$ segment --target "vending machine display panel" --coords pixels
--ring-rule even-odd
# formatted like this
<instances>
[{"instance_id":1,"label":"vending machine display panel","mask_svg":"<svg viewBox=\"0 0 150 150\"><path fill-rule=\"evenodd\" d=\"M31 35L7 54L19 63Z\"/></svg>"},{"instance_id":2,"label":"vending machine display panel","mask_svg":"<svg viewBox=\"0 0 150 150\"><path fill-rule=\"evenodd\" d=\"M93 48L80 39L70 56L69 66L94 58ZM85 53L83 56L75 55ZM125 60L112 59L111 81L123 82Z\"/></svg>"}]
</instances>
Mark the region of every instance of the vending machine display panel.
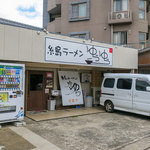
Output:
<instances>
[{"instance_id":1,"label":"vending machine display panel","mask_svg":"<svg viewBox=\"0 0 150 150\"><path fill-rule=\"evenodd\" d=\"M16 121L20 121L24 119L24 88L25 70L25 66L22 64L16 64L0 63L0 123L7 122Z\"/></svg>"}]
</instances>

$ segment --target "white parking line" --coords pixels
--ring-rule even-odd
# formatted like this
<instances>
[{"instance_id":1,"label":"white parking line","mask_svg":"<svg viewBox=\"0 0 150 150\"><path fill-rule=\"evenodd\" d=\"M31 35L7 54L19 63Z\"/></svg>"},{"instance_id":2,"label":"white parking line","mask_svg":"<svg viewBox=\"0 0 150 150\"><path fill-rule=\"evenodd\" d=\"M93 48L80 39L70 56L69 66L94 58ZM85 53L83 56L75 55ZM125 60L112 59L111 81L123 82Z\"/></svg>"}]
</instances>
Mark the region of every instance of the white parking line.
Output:
<instances>
[{"instance_id":1,"label":"white parking line","mask_svg":"<svg viewBox=\"0 0 150 150\"><path fill-rule=\"evenodd\" d=\"M37 148L31 149L34 150L61 150L60 148L46 140L40 136L34 133L28 129L24 127L9 127L10 129L16 133L21 136Z\"/></svg>"},{"instance_id":2,"label":"white parking line","mask_svg":"<svg viewBox=\"0 0 150 150\"><path fill-rule=\"evenodd\" d=\"M3 150L5 147L6 146L0 146L0 150Z\"/></svg>"}]
</instances>

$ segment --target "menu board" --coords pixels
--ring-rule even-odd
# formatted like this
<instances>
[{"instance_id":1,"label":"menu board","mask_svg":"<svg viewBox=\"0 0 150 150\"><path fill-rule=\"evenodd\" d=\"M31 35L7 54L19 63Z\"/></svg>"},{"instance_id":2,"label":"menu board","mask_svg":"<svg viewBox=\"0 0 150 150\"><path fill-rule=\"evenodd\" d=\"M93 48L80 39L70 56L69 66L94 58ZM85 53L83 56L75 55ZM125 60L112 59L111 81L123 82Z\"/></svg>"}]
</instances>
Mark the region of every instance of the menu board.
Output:
<instances>
[{"instance_id":1,"label":"menu board","mask_svg":"<svg viewBox=\"0 0 150 150\"><path fill-rule=\"evenodd\" d=\"M49 88L53 89L53 72L47 72L46 75L46 88Z\"/></svg>"}]
</instances>

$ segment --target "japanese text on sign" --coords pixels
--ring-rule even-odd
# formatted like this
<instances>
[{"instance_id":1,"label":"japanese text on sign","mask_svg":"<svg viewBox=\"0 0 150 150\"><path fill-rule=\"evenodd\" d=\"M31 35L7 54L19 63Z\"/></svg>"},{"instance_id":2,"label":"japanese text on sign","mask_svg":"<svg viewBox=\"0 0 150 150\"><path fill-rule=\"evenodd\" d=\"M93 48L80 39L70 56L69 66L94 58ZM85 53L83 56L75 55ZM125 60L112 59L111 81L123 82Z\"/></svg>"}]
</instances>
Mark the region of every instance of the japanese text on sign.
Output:
<instances>
[{"instance_id":1,"label":"japanese text on sign","mask_svg":"<svg viewBox=\"0 0 150 150\"><path fill-rule=\"evenodd\" d=\"M79 78L79 76L78 72L71 72L63 71L59 71L59 78L61 90L63 103L63 106L70 105L74 105L83 104L83 99L81 86Z\"/></svg>"},{"instance_id":2,"label":"japanese text on sign","mask_svg":"<svg viewBox=\"0 0 150 150\"><path fill-rule=\"evenodd\" d=\"M63 41L63 40L48 38L49 37L45 38L46 42L45 48L46 52L45 60L48 61L61 63L74 64L79 64L97 66L108 65L112 65L113 51L113 49L112 48L96 46L94 45L90 45L68 41Z\"/></svg>"}]
</instances>

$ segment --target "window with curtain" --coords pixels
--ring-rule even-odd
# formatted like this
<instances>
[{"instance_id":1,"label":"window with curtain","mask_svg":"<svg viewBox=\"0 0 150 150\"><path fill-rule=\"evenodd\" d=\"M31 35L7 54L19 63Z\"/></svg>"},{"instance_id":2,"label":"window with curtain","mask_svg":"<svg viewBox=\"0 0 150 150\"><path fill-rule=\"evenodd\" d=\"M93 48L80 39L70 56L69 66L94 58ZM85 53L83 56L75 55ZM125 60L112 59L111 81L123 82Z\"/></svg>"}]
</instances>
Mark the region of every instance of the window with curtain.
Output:
<instances>
[{"instance_id":1,"label":"window with curtain","mask_svg":"<svg viewBox=\"0 0 150 150\"><path fill-rule=\"evenodd\" d=\"M73 4L72 7L72 18L81 18L86 17L87 8L87 4L86 3L82 3L80 4Z\"/></svg>"},{"instance_id":2,"label":"window with curtain","mask_svg":"<svg viewBox=\"0 0 150 150\"><path fill-rule=\"evenodd\" d=\"M114 0L114 12L123 11L127 11L128 1L129 0Z\"/></svg>"},{"instance_id":3,"label":"window with curtain","mask_svg":"<svg viewBox=\"0 0 150 150\"><path fill-rule=\"evenodd\" d=\"M69 3L69 8L68 6L69 10L69 16L68 20L71 22L74 21L78 21L89 20L90 18L90 0L74 0L70 2Z\"/></svg>"},{"instance_id":4,"label":"window with curtain","mask_svg":"<svg viewBox=\"0 0 150 150\"><path fill-rule=\"evenodd\" d=\"M114 32L113 35L113 43L119 45L123 45L127 44L127 32Z\"/></svg>"},{"instance_id":5,"label":"window with curtain","mask_svg":"<svg viewBox=\"0 0 150 150\"><path fill-rule=\"evenodd\" d=\"M72 16L73 18L77 18L78 16L79 8L78 10L78 5L73 5L72 8Z\"/></svg>"},{"instance_id":6,"label":"window with curtain","mask_svg":"<svg viewBox=\"0 0 150 150\"><path fill-rule=\"evenodd\" d=\"M146 47L146 33L144 33L140 32L139 35L139 41L140 45L139 43L139 49L142 49Z\"/></svg>"},{"instance_id":7,"label":"window with curtain","mask_svg":"<svg viewBox=\"0 0 150 150\"><path fill-rule=\"evenodd\" d=\"M145 18L146 14L145 16L146 10L146 1L144 0L139 0L139 18L141 19L145 19Z\"/></svg>"}]
</instances>

